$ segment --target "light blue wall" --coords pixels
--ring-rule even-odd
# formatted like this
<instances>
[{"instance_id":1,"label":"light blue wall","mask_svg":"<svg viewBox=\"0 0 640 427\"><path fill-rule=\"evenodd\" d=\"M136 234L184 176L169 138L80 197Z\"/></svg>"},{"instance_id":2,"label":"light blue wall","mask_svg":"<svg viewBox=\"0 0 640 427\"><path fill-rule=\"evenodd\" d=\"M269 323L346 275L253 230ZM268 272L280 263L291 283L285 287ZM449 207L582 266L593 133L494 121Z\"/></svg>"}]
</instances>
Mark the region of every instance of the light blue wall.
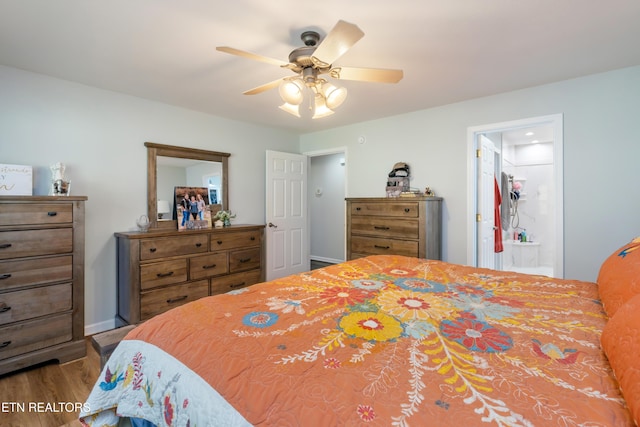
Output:
<instances>
[{"instance_id":1,"label":"light blue wall","mask_svg":"<svg viewBox=\"0 0 640 427\"><path fill-rule=\"evenodd\" d=\"M467 263L467 127L562 113L564 117L564 207L565 277L594 281L603 260L617 248L640 234L640 191L637 184L640 180L640 137L638 133L638 122L640 118L640 66L492 96L301 136L300 151L307 151L346 146L349 151L348 184L347 197L384 196L384 185L387 174L395 162L406 161L412 168L412 186L419 188L429 186L445 199L443 243L444 259L456 263ZM366 143L360 143L360 136L365 136Z\"/></svg>"},{"instance_id":2,"label":"light blue wall","mask_svg":"<svg viewBox=\"0 0 640 427\"><path fill-rule=\"evenodd\" d=\"M0 163L34 165L35 195L49 192L49 165L59 161L67 164L67 175L72 181L71 194L87 195L85 296L87 330L92 333L112 327L115 313L115 232L133 229L137 217L146 212L146 156L145 141L230 152L230 207L239 214L236 223L264 222L264 170L266 149L294 152L308 152L346 146L349 152L346 196L384 196L385 179L394 162L405 161L412 165L413 187L431 186L444 199L444 260L466 263L467 209L467 127L559 113L564 113L565 277L595 281L600 263L616 248L640 233L640 199L638 162L640 147L637 124L640 113L640 66L464 102L302 136L226 119L6 67L0 67ZM367 142L360 144L359 136L365 136Z\"/></svg>"},{"instance_id":3,"label":"light blue wall","mask_svg":"<svg viewBox=\"0 0 640 427\"><path fill-rule=\"evenodd\" d=\"M230 208L237 213L236 223L264 223L265 149L296 152L300 141L296 135L268 128L227 120L188 110L10 68L0 66L0 163L34 165L35 195L48 194L50 176L49 165L59 161L67 165L66 176L71 179L71 194L88 196L86 207L86 256L85 275L86 329L90 333L112 328L116 311L116 253L114 232L135 229L135 219L146 212L146 152L144 141L229 152Z\"/></svg>"}]
</instances>

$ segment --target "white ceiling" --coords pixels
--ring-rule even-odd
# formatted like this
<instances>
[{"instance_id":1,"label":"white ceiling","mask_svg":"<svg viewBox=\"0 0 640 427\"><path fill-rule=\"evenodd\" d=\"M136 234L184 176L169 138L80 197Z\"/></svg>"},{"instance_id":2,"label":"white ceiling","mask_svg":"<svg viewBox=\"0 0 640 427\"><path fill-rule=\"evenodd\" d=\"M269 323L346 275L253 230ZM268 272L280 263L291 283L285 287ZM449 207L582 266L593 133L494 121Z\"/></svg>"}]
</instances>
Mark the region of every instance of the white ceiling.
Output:
<instances>
[{"instance_id":1,"label":"white ceiling","mask_svg":"<svg viewBox=\"0 0 640 427\"><path fill-rule=\"evenodd\" d=\"M315 2L284 0L0 0L0 64L6 65L232 119L256 123L304 133L390 116L493 94L640 64L640 0L328 0ZM292 73L276 66L215 51L215 46L228 46L285 61L290 51L302 45L299 36L303 30L314 29L326 34L340 18L358 25L366 35L334 64L355 67L394 68L404 69L404 79L397 84L341 82L350 91L346 102L330 117L314 120L307 116L297 118L277 109L281 102L276 89L249 97L242 92Z\"/></svg>"}]
</instances>

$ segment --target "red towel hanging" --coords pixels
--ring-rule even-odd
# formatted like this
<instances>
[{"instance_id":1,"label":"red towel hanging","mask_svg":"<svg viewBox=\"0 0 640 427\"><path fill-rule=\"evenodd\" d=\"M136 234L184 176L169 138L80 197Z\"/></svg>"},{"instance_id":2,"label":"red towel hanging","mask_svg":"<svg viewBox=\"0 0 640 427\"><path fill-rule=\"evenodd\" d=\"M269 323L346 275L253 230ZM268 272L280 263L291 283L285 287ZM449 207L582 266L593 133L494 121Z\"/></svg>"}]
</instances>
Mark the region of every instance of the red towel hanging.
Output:
<instances>
[{"instance_id":1,"label":"red towel hanging","mask_svg":"<svg viewBox=\"0 0 640 427\"><path fill-rule=\"evenodd\" d=\"M496 178L494 175L494 242L494 251L497 253L503 252L502 231L501 218L500 211L502 200L498 183Z\"/></svg>"}]
</instances>

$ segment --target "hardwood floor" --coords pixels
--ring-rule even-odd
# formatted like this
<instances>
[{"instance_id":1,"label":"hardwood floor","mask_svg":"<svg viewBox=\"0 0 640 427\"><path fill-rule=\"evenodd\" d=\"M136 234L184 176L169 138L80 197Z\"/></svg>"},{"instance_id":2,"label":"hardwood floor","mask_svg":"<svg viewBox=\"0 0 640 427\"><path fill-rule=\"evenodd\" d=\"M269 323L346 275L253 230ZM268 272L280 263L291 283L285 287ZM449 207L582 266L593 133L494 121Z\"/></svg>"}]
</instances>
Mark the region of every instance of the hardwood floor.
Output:
<instances>
[{"instance_id":1,"label":"hardwood floor","mask_svg":"<svg viewBox=\"0 0 640 427\"><path fill-rule=\"evenodd\" d=\"M55 362L45 364L0 376L0 424L4 427L81 427L78 418L79 410L71 410L77 405L81 405L87 398L100 373L100 363L98 354L92 346L88 336L86 340L87 350L87 357L63 364Z\"/></svg>"}]
</instances>

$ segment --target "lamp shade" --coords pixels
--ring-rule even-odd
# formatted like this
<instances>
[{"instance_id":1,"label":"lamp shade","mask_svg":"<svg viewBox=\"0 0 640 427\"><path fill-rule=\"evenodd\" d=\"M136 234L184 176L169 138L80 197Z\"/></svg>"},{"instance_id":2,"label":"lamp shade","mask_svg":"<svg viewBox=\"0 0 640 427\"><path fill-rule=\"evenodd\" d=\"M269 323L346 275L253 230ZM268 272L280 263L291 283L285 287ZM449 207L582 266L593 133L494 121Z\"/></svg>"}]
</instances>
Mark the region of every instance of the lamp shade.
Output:
<instances>
[{"instance_id":1,"label":"lamp shade","mask_svg":"<svg viewBox=\"0 0 640 427\"><path fill-rule=\"evenodd\" d=\"M345 101L347 94L346 88L342 87L337 87L330 83L325 83L322 87L321 91L324 96L326 100L326 106L331 109L334 109L338 107Z\"/></svg>"},{"instance_id":2,"label":"lamp shade","mask_svg":"<svg viewBox=\"0 0 640 427\"><path fill-rule=\"evenodd\" d=\"M279 93L282 99L287 103L293 105L298 105L302 102L303 98L303 92L304 84L299 80L296 79L292 80L285 80L280 84L279 89Z\"/></svg>"},{"instance_id":3,"label":"lamp shade","mask_svg":"<svg viewBox=\"0 0 640 427\"><path fill-rule=\"evenodd\" d=\"M335 112L328 108L322 95L316 95L315 100L315 105L314 114L311 119L315 119L325 117L330 115Z\"/></svg>"},{"instance_id":4,"label":"lamp shade","mask_svg":"<svg viewBox=\"0 0 640 427\"><path fill-rule=\"evenodd\" d=\"M293 105L286 102L280 106L278 107L284 111L297 117L300 117L299 110L299 105Z\"/></svg>"}]
</instances>

